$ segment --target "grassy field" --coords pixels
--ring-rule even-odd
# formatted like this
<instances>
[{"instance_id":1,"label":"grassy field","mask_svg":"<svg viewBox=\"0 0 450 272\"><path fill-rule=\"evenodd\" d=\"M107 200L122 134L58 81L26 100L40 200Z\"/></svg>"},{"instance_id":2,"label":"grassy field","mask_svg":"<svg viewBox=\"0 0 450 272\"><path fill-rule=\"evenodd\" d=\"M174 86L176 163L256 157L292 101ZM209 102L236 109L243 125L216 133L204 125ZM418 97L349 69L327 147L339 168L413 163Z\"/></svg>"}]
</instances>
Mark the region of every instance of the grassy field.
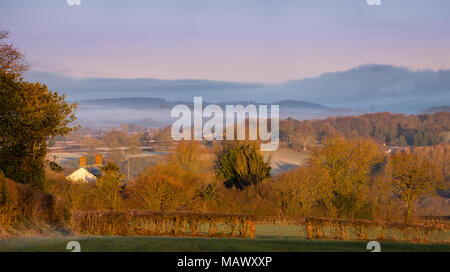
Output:
<instances>
[{"instance_id":1,"label":"grassy field","mask_svg":"<svg viewBox=\"0 0 450 272\"><path fill-rule=\"evenodd\" d=\"M305 163L308 157L308 152L301 152L290 149L284 148L280 148L275 151L266 153L265 157L267 160L270 156L270 164L272 168L271 174L273 175L284 172L291 169L296 168L301 165Z\"/></svg>"},{"instance_id":2,"label":"grassy field","mask_svg":"<svg viewBox=\"0 0 450 272\"><path fill-rule=\"evenodd\" d=\"M148 237L60 237L56 238L19 238L0 240L0 252L10 251L43 252L62 252L67 251L66 246L69 241L75 240L79 242L81 246L81 251L86 252L174 252L236 252L240 251L263 252L337 252L366 252L366 242L350 241L313 241L297 239L278 239L266 238L244 239L200 238ZM381 242L381 250L384 252L414 252L412 251L424 252L441 251L450 252L450 245L446 244L425 244L407 243Z\"/></svg>"},{"instance_id":3,"label":"grassy field","mask_svg":"<svg viewBox=\"0 0 450 272\"><path fill-rule=\"evenodd\" d=\"M65 252L68 241L77 240L81 245L81 250L85 252L98 251L113 252L117 251L124 252L158 252L162 251L171 252L234 252L239 251L272 252L333 252L337 251L354 252L366 252L366 242L354 241L314 241L301 239L298 234L300 226L270 226L258 225L257 230L257 235L255 239L195 238L155 237L88 237L76 236L47 238L17 238L0 240L0 252L11 251L54 251ZM395 251L393 252L416 251L422 252L429 251L443 251L450 252L450 244L430 244L387 242L381 242L381 250L384 252Z\"/></svg>"}]
</instances>

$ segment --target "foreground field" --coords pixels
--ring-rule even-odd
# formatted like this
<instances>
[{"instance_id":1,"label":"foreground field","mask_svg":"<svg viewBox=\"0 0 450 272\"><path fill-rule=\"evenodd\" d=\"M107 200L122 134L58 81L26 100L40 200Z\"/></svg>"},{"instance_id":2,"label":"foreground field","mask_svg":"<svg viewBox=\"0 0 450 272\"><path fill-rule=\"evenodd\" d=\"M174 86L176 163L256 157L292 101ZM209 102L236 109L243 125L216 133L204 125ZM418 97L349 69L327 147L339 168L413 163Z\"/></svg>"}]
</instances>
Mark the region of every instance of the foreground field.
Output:
<instances>
[{"instance_id":1,"label":"foreground field","mask_svg":"<svg viewBox=\"0 0 450 272\"><path fill-rule=\"evenodd\" d=\"M69 241L78 241L81 245L81 250L85 252L99 251L104 252L158 252L162 251L169 252L234 252L241 251L268 252L272 251L279 252L342 252L367 252L366 247L367 242L355 241L331 241L305 240L301 238L302 227L291 225L256 225L256 239L220 238L187 238L165 237L135 237L99 236L79 236L32 238L13 238L0 240L0 252L11 251L49 251L64 252ZM387 242L381 242L381 248L382 252L427 251L443 251L450 252L450 244L430 244Z\"/></svg>"},{"instance_id":2,"label":"foreground field","mask_svg":"<svg viewBox=\"0 0 450 272\"><path fill-rule=\"evenodd\" d=\"M303 239L304 227L292 225L256 225L256 239L222 238L148 237L89 236L42 237L28 238L18 238L0 239L0 252L12 251L41 252L67 252L66 248L68 241L79 241L82 252L240 252L347 252L366 252L367 241L307 240ZM382 252L441 251L450 252L450 243L432 244L389 242L381 242L381 248Z\"/></svg>"},{"instance_id":3,"label":"foreground field","mask_svg":"<svg viewBox=\"0 0 450 272\"><path fill-rule=\"evenodd\" d=\"M81 246L81 251L86 252L236 252L241 251L246 252L363 252L367 252L366 247L367 242L351 241L315 241L296 239L279 239L267 238L245 239L198 238L147 237L59 237L57 238L19 238L0 240L0 252L12 251L41 252L67 252L66 246L69 241L75 240L79 242ZM384 252L414 252L412 251L424 252L441 251L450 252L450 244L425 244L407 243L381 242L381 250Z\"/></svg>"}]
</instances>

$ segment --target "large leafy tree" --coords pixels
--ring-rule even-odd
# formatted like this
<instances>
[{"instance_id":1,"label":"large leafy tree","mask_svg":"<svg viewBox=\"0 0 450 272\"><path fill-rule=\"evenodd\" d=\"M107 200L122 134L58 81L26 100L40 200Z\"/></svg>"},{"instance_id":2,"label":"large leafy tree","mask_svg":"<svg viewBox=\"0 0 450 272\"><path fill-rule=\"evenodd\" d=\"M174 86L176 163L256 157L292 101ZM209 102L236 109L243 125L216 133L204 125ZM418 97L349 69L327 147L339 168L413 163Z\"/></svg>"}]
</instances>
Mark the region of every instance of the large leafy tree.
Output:
<instances>
[{"instance_id":1,"label":"large leafy tree","mask_svg":"<svg viewBox=\"0 0 450 272\"><path fill-rule=\"evenodd\" d=\"M406 153L399 153L389 157L389 169L391 174L392 186L392 192L402 200L406 207L405 221L407 222L411 220L413 212L413 204L416 199L422 196L432 194L443 185L441 172L437 166L432 162L426 159L420 157L416 154Z\"/></svg>"},{"instance_id":2,"label":"large leafy tree","mask_svg":"<svg viewBox=\"0 0 450 272\"><path fill-rule=\"evenodd\" d=\"M312 151L310 159L310 165L322 170L331 182L327 188L332 191L331 206L331 215L334 216L350 218L363 217L369 217L368 212L368 199L370 187L370 180L371 174L379 163L383 161L383 154L380 149L374 142L367 140L350 141L340 137L333 137L326 140L324 146L316 149Z\"/></svg>"},{"instance_id":3,"label":"large leafy tree","mask_svg":"<svg viewBox=\"0 0 450 272\"><path fill-rule=\"evenodd\" d=\"M43 190L44 178L44 166L47 149L47 141L58 135L65 135L71 132L73 128L72 124L75 120L75 114L76 104L71 104L65 101L65 96L49 90L46 85L24 81L20 73L25 69L20 53L14 54L15 49L11 46L2 44L0 46L0 168L6 176L19 182L31 184L38 188ZM4 34L0 34L0 41Z\"/></svg>"},{"instance_id":4,"label":"large leafy tree","mask_svg":"<svg viewBox=\"0 0 450 272\"><path fill-rule=\"evenodd\" d=\"M231 148L218 158L218 175L225 180L225 186L230 187L235 186L236 188L243 189L249 186L258 184L266 178L270 177L271 168L269 163L264 161L264 158L258 150L256 144L246 143L241 144Z\"/></svg>"}]
</instances>

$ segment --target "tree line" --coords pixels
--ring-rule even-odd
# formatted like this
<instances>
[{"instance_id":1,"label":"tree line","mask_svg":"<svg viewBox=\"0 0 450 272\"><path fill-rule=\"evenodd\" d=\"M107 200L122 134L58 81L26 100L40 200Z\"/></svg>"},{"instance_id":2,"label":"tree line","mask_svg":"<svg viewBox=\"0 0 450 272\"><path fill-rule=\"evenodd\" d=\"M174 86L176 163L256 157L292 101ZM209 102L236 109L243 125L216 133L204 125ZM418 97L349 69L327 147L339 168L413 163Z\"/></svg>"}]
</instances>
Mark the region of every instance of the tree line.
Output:
<instances>
[{"instance_id":1,"label":"tree line","mask_svg":"<svg viewBox=\"0 0 450 272\"><path fill-rule=\"evenodd\" d=\"M308 149L320 143L329 136L340 135L348 139L372 138L378 142L390 146L430 146L442 143L448 143L450 140L449 134L450 130L450 112L440 112L432 114L422 114L416 115L396 114L384 112L355 116L333 117L323 119L307 120L301 121L290 118L280 121L280 138L284 145L298 149Z\"/></svg>"}]
</instances>

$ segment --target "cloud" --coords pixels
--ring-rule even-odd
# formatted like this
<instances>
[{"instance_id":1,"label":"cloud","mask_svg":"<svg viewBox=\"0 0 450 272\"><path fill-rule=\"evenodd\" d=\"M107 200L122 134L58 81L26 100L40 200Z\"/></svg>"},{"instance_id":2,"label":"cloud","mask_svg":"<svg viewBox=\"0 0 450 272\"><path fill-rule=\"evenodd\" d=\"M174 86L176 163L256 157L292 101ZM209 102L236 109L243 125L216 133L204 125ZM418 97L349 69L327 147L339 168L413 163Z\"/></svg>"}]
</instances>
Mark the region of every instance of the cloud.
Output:
<instances>
[{"instance_id":1,"label":"cloud","mask_svg":"<svg viewBox=\"0 0 450 272\"><path fill-rule=\"evenodd\" d=\"M249 100L259 102L273 102L287 99L308 101L338 107L363 108L374 104L378 110L405 111L418 111L431 106L450 105L450 70L413 70L403 67L373 64L367 64L346 71L326 73L317 77L294 80L279 84L244 83L201 80L163 80L157 79L77 78L42 72L30 72L25 75L27 80L45 82L50 88L67 93L69 99L78 100L108 98L139 97L152 97L161 98L171 101L192 101L193 96L203 96L204 100L212 102Z\"/></svg>"},{"instance_id":2,"label":"cloud","mask_svg":"<svg viewBox=\"0 0 450 272\"><path fill-rule=\"evenodd\" d=\"M228 97L233 94L245 93L253 89L259 89L263 87L263 84L253 83L241 83L218 81L184 79L178 80L166 80L147 78L130 79L112 78L77 78L46 72L32 72L26 73L25 78L30 81L38 81L46 83L52 89L67 94L68 99L75 100L100 99L111 98L140 97L149 97L162 98L170 101L183 100L192 100L194 95L200 95L210 99L212 101L219 101Z\"/></svg>"},{"instance_id":3,"label":"cloud","mask_svg":"<svg viewBox=\"0 0 450 272\"><path fill-rule=\"evenodd\" d=\"M327 73L315 78L310 78L298 80L290 81L276 87L278 95L293 99L301 99L305 100L333 106L352 107L366 107L374 104L382 109L396 111L415 111L417 107L421 108L433 105L450 104L450 70L421 70L415 71L407 68L387 65L372 65L364 65L342 72Z\"/></svg>"}]
</instances>

